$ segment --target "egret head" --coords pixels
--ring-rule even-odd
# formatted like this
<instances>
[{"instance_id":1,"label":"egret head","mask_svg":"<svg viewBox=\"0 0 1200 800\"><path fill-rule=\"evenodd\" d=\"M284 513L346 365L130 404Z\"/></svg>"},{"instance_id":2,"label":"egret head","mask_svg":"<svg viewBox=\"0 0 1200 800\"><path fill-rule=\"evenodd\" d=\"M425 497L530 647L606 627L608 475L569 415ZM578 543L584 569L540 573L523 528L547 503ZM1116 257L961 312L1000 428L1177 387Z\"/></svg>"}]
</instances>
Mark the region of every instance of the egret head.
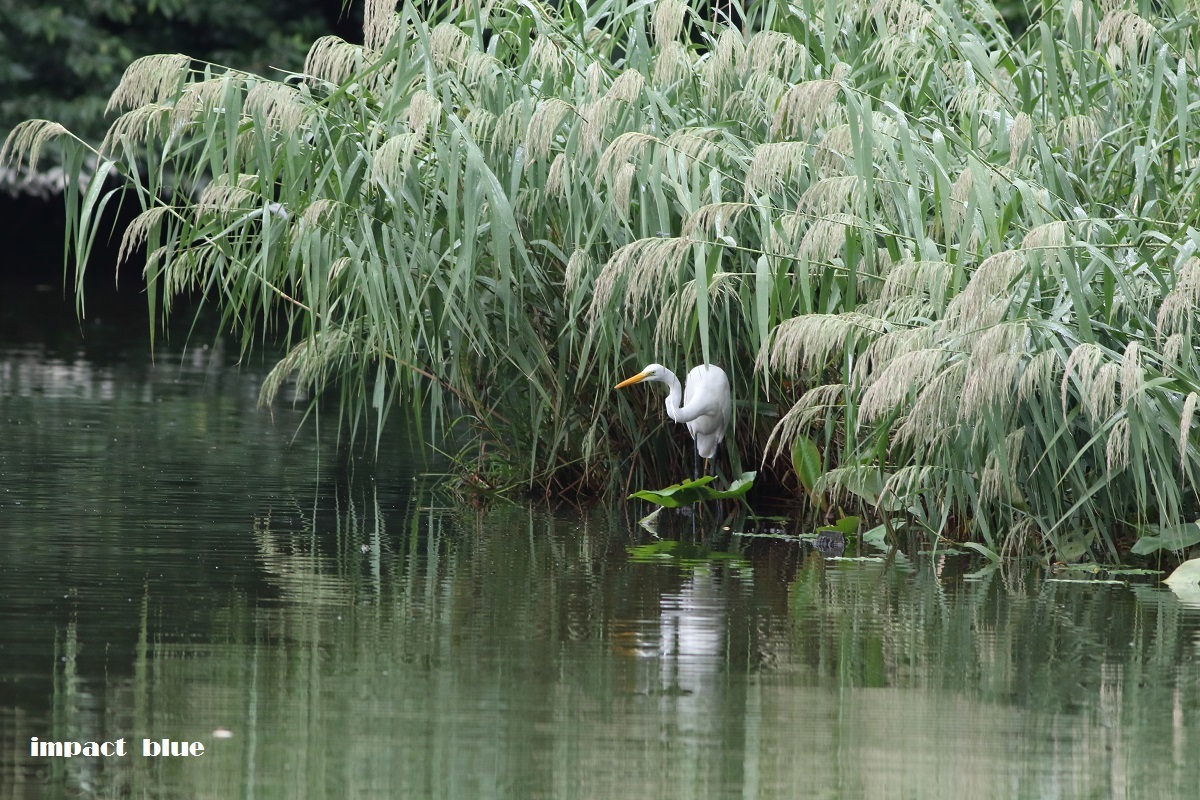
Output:
<instances>
[{"instance_id":1,"label":"egret head","mask_svg":"<svg viewBox=\"0 0 1200 800\"><path fill-rule=\"evenodd\" d=\"M665 381L666 368L659 364L650 364L637 374L617 384L615 388L620 389L638 383L648 381Z\"/></svg>"}]
</instances>

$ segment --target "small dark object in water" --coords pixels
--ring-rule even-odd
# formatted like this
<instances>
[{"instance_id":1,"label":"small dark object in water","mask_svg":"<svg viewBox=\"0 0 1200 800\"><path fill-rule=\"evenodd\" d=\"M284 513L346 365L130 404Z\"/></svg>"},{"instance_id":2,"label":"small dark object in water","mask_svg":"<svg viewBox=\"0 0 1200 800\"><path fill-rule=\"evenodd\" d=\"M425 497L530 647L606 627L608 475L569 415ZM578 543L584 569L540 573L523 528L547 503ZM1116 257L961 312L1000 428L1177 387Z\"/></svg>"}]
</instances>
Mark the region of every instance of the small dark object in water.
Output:
<instances>
[{"instance_id":1,"label":"small dark object in water","mask_svg":"<svg viewBox=\"0 0 1200 800\"><path fill-rule=\"evenodd\" d=\"M824 556L840 556L844 553L846 545L845 537L843 533L835 531L823 531L817 535L813 543L815 549Z\"/></svg>"}]
</instances>

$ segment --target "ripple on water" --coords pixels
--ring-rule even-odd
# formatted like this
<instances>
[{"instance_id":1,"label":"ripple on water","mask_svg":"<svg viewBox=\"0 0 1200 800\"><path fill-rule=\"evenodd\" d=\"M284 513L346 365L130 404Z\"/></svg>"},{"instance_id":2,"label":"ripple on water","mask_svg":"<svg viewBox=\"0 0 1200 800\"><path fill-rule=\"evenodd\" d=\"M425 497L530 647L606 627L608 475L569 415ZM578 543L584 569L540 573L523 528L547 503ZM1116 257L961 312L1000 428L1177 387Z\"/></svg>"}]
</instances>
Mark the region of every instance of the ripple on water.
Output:
<instances>
[{"instance_id":1,"label":"ripple on water","mask_svg":"<svg viewBox=\"0 0 1200 800\"><path fill-rule=\"evenodd\" d=\"M77 793L165 797L209 796L610 798L847 797L894 798L1193 797L1200 765L1190 754L1200 726L1200 613L1156 587L1054 583L1018 567L964 579L972 567L950 558L899 554L895 561L827 561L798 543L736 541L715 552L685 534L653 541L603 509L565 514L505 503L471 509L412 489L421 462L398 441L375 467L344 456L330 430L296 429L303 410L257 410L257 388L266 367L238 367L216 348L143 360L0 350L0 783L25 798ZM150 770L135 760L46 766L20 755L29 738L149 736L208 740L205 761Z\"/></svg>"}]
</instances>

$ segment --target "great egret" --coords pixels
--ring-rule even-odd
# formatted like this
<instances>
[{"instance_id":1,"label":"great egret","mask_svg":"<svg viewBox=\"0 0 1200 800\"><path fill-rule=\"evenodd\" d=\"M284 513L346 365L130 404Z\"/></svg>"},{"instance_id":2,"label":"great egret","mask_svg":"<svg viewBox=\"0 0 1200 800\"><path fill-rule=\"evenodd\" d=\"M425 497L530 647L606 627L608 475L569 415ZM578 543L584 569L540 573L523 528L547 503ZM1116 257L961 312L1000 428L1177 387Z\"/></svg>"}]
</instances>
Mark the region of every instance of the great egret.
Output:
<instances>
[{"instance_id":1,"label":"great egret","mask_svg":"<svg viewBox=\"0 0 1200 800\"><path fill-rule=\"evenodd\" d=\"M728 379L724 370L712 364L699 365L691 369L687 377L686 388L682 388L678 379L672 371L659 364L649 364L638 374L619 383L615 388L619 389L641 382L662 382L667 384L670 390L665 402L666 411L673 421L686 424L695 442L697 454L707 461L715 455L717 447L723 439L731 417L731 396Z\"/></svg>"}]
</instances>

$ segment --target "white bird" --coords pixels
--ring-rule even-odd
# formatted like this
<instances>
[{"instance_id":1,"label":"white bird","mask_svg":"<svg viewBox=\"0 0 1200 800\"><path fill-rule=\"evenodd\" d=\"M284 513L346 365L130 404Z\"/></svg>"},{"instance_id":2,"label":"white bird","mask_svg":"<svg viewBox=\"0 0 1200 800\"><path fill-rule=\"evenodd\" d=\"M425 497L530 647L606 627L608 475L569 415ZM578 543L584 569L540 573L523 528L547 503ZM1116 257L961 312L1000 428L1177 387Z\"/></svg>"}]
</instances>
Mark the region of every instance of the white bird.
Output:
<instances>
[{"instance_id":1,"label":"white bird","mask_svg":"<svg viewBox=\"0 0 1200 800\"><path fill-rule=\"evenodd\" d=\"M695 442L697 454L707 461L715 455L718 446L723 439L731 417L731 396L728 379L724 370L714 365L706 364L693 367L687 375L686 388L682 388L678 379L672 371L659 364L649 364L638 374L619 383L615 388L620 389L637 383L654 381L666 383L670 390L665 402L666 411L673 421L686 424Z\"/></svg>"}]
</instances>

